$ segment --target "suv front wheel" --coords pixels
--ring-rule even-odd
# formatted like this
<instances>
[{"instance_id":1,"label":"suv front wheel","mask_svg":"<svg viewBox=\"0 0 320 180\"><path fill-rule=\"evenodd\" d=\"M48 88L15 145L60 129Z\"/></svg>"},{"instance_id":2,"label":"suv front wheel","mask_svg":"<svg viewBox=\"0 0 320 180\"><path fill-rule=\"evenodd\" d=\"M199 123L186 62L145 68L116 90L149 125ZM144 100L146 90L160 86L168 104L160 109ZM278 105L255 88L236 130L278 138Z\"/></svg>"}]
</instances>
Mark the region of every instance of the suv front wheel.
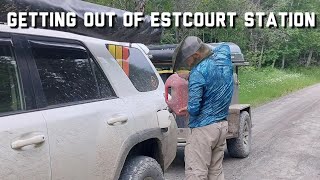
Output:
<instances>
[{"instance_id":1,"label":"suv front wheel","mask_svg":"<svg viewBox=\"0 0 320 180\"><path fill-rule=\"evenodd\" d=\"M138 157L134 157L127 160L123 168L120 178L120 180L164 180L163 172L162 171L161 167L158 162L154 159L146 156L136 156Z\"/></svg>"}]
</instances>

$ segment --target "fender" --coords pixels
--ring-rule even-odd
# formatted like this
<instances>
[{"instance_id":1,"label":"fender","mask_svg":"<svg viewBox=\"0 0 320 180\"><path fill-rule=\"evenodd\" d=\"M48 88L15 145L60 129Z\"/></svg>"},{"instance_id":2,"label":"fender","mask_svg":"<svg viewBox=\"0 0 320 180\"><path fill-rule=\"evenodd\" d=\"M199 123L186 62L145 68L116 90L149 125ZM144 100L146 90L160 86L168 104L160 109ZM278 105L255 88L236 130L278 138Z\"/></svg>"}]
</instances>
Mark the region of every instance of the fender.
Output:
<instances>
[{"instance_id":1,"label":"fender","mask_svg":"<svg viewBox=\"0 0 320 180\"><path fill-rule=\"evenodd\" d=\"M164 138L163 133L162 133L160 128L151 128L153 129L149 129L141 131L140 131L126 139L122 146L119 154L123 155L118 159L117 163L118 165L115 170L115 179L113 180L118 180L123 167L127 157L128 157L129 153L133 148L136 145L144 141L151 139L157 139L161 142L160 147L161 147L162 147L162 141ZM163 155L163 149L161 148L161 152L160 151L162 157ZM163 166L163 164L159 164L161 165L162 168Z\"/></svg>"},{"instance_id":2,"label":"fender","mask_svg":"<svg viewBox=\"0 0 320 180\"><path fill-rule=\"evenodd\" d=\"M247 111L251 118L251 108L249 104L234 104L229 107L228 126L228 132L227 139L234 138L239 136L240 121L240 115L242 111ZM250 117L250 127L252 127L252 121Z\"/></svg>"}]
</instances>

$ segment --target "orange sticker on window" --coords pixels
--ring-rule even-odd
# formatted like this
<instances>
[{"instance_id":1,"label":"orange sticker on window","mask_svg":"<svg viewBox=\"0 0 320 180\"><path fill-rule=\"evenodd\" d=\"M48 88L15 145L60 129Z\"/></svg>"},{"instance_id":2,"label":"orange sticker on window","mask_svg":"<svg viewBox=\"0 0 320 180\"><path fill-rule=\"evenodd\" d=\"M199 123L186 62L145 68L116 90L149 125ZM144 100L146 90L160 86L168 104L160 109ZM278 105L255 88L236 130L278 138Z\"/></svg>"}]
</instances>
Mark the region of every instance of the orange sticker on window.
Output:
<instances>
[{"instance_id":1,"label":"orange sticker on window","mask_svg":"<svg viewBox=\"0 0 320 180\"><path fill-rule=\"evenodd\" d=\"M118 62L121 68L122 66L123 68L122 60L123 62L122 56L123 52L122 54L122 46L116 46L116 58L115 58Z\"/></svg>"},{"instance_id":2,"label":"orange sticker on window","mask_svg":"<svg viewBox=\"0 0 320 180\"><path fill-rule=\"evenodd\" d=\"M126 76L129 76L129 48L125 47L123 47L123 68L124 72L128 75Z\"/></svg>"},{"instance_id":3,"label":"orange sticker on window","mask_svg":"<svg viewBox=\"0 0 320 180\"><path fill-rule=\"evenodd\" d=\"M116 59L121 68L123 69L127 76L129 76L129 48L127 47L116 45L107 45L107 47L112 56Z\"/></svg>"}]
</instances>

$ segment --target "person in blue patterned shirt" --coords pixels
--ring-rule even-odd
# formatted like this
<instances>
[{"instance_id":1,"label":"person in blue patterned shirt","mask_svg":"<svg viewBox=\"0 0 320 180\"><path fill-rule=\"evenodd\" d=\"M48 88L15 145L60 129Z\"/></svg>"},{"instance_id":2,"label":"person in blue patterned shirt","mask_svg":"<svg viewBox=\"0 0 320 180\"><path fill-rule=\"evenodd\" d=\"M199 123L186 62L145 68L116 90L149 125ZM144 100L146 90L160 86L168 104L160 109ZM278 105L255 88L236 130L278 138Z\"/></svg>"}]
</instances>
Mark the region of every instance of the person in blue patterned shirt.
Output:
<instances>
[{"instance_id":1,"label":"person in blue patterned shirt","mask_svg":"<svg viewBox=\"0 0 320 180\"><path fill-rule=\"evenodd\" d=\"M231 58L230 47L223 43L214 49L210 46L205 44L197 37L193 36L189 36L182 41L175 50L174 61L174 71L179 71L179 69L187 69L191 70L189 76L189 93L188 106L179 111L187 111L189 115L189 126L191 129L191 134L189 135L185 149L185 171L187 180L202 180L206 179L213 180L220 180L224 179L222 164L226 142L226 137L228 130L227 116L233 93L233 68Z\"/></svg>"}]
</instances>

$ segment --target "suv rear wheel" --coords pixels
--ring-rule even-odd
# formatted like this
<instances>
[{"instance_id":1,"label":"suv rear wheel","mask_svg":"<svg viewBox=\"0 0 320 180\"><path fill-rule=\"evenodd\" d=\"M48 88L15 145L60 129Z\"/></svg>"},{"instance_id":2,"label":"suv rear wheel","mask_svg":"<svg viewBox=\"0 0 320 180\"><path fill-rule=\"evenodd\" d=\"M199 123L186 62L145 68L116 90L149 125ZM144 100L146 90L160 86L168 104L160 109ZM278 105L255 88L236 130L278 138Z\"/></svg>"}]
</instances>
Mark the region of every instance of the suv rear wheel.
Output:
<instances>
[{"instance_id":1,"label":"suv rear wheel","mask_svg":"<svg viewBox=\"0 0 320 180\"><path fill-rule=\"evenodd\" d=\"M127 160L123 168L121 175L119 179L122 180L164 180L163 172L162 171L161 167L158 162L154 159L146 156L136 156L138 157L131 158Z\"/></svg>"}]
</instances>

